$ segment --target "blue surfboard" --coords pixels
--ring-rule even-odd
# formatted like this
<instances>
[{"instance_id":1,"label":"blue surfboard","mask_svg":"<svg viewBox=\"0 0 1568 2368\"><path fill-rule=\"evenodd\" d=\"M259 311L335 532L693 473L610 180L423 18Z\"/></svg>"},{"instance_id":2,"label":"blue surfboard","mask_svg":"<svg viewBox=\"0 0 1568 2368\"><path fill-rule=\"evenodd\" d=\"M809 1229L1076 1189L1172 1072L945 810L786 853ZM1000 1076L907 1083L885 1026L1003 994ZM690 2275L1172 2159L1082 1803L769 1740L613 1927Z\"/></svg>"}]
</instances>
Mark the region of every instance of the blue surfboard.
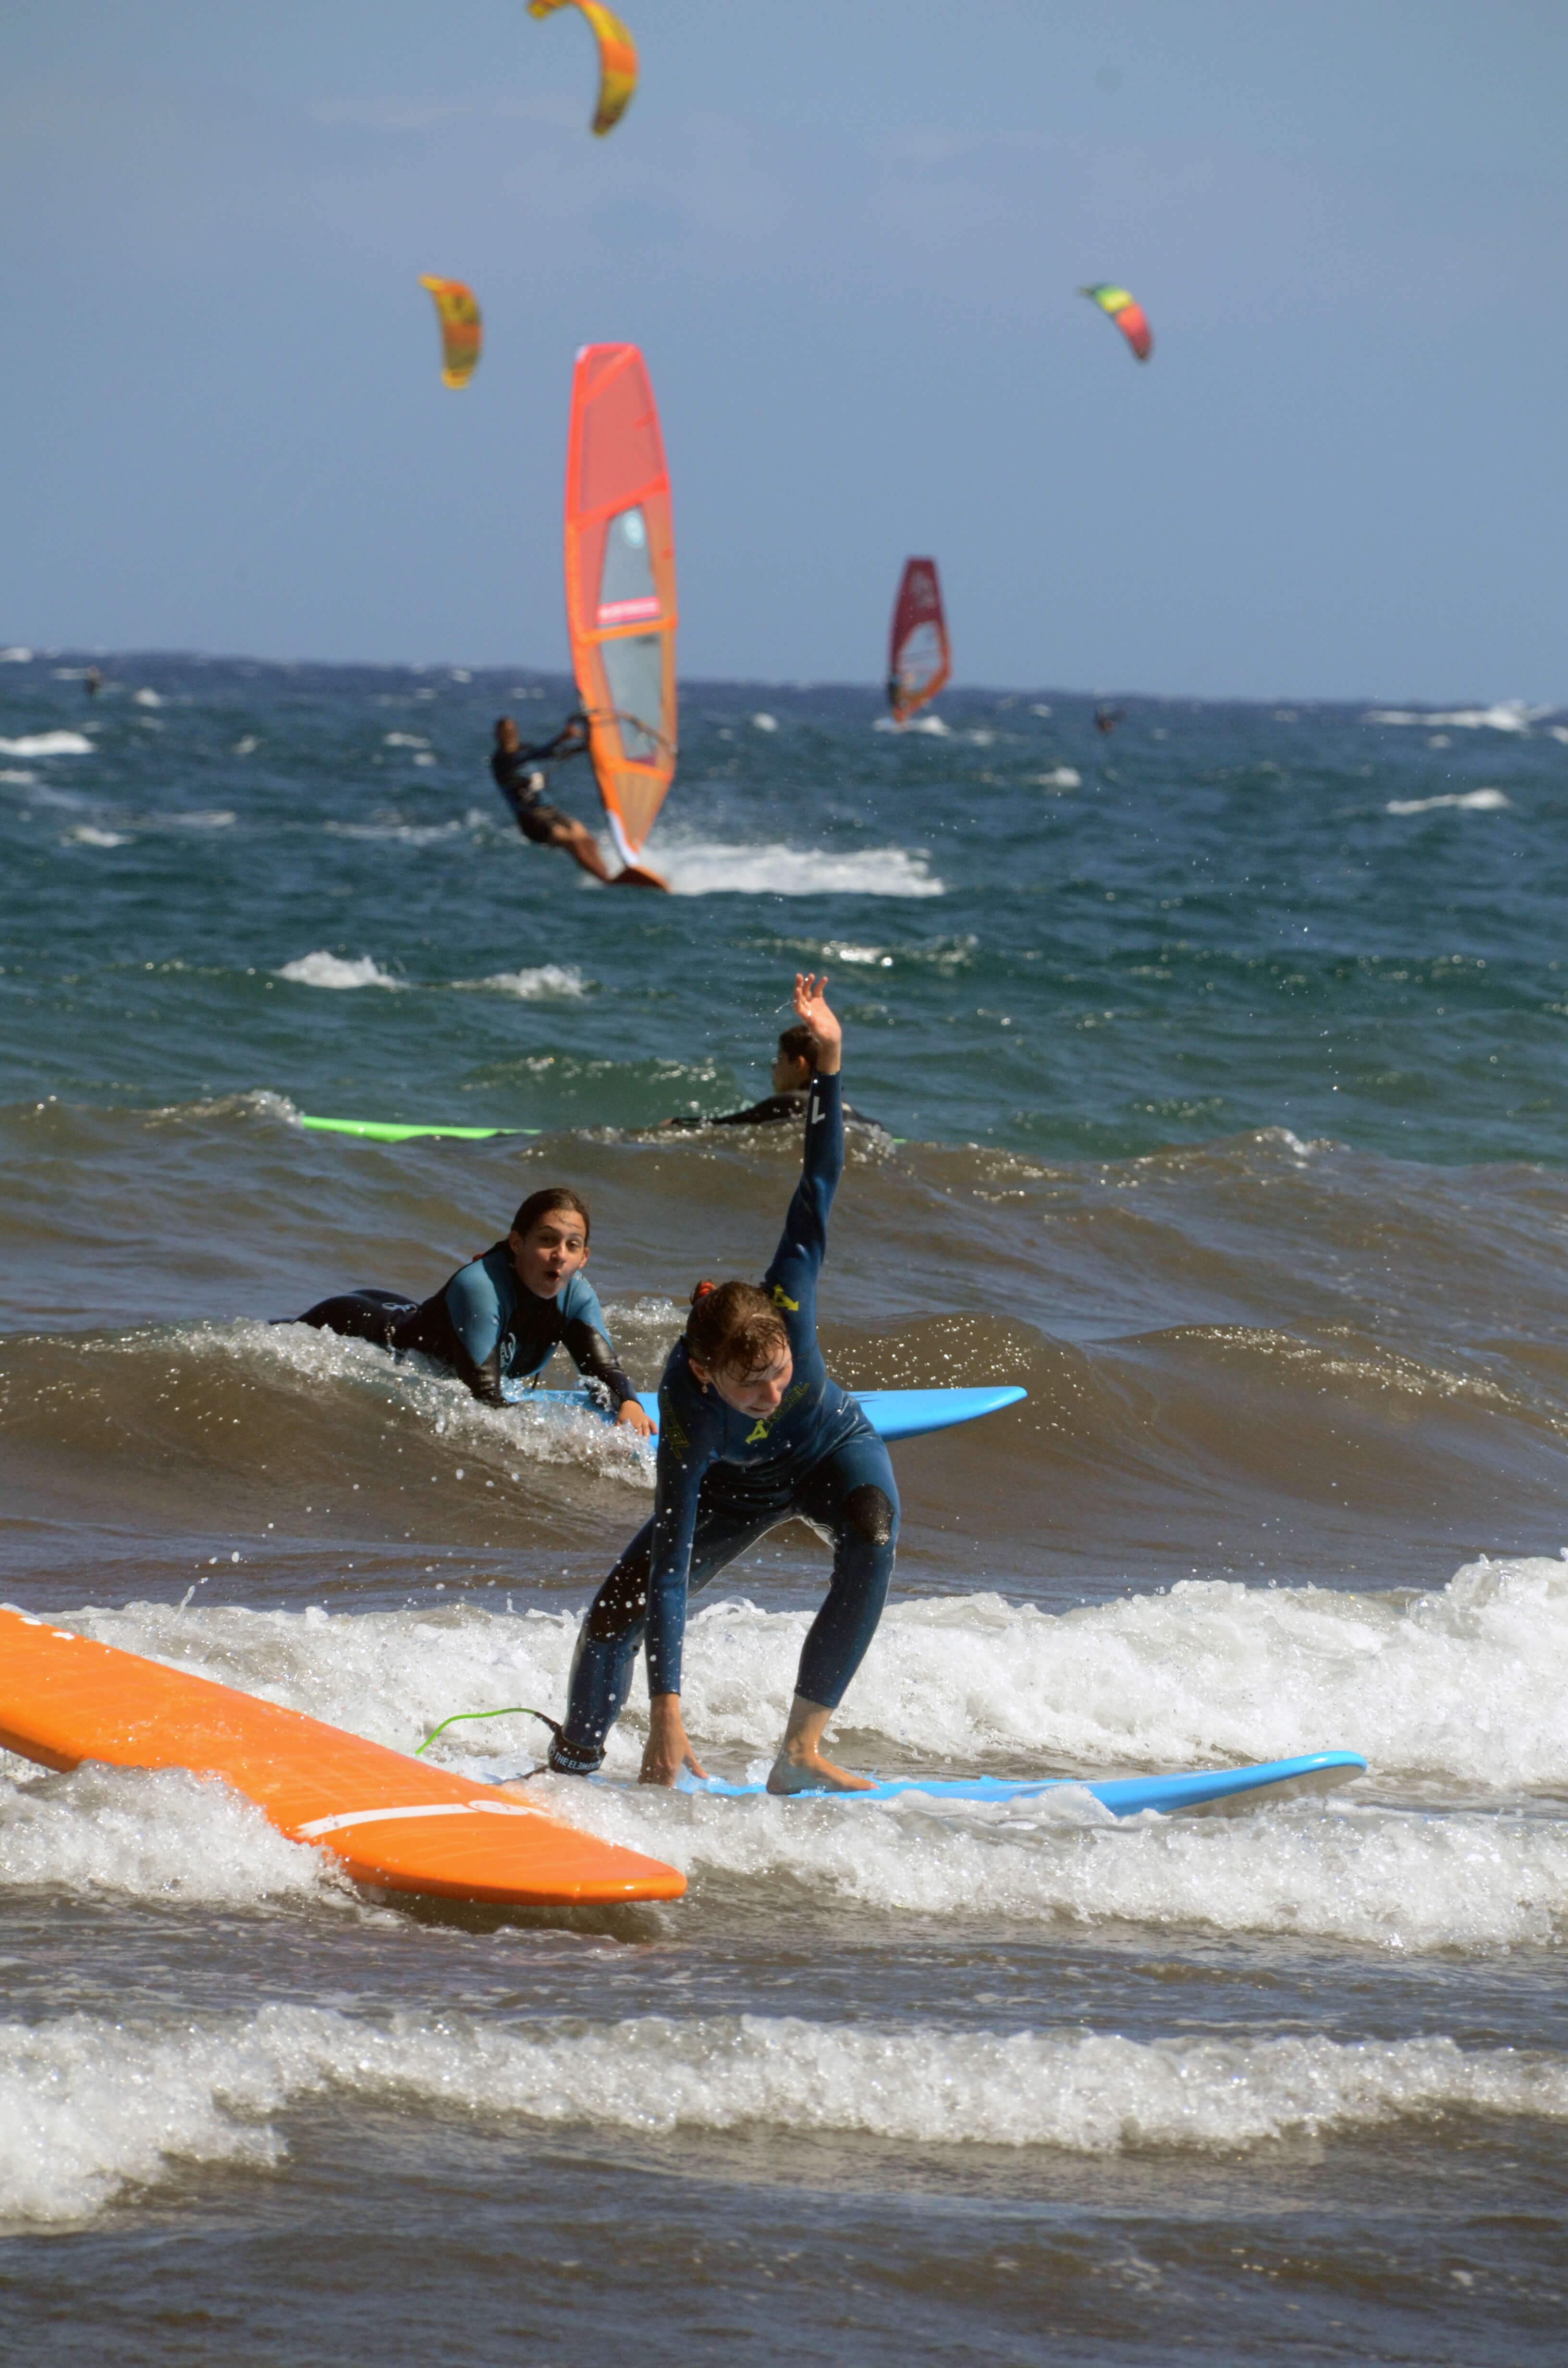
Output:
<instances>
[{"instance_id":1,"label":"blue surfboard","mask_svg":"<svg viewBox=\"0 0 1568 2368\"><path fill-rule=\"evenodd\" d=\"M804 1792L778 1797L850 1804L919 1795L957 1802L997 1804L1025 1800L1070 1786L1081 1788L1119 1816L1131 1816L1150 1809L1165 1814L1180 1811L1233 1809L1332 1788L1367 1771L1367 1760L1354 1752L1338 1750L1237 1768L1090 1781L1073 1779L921 1778L888 1780L860 1793ZM676 1789L722 1797L765 1795L764 1784L732 1784L717 1779L699 1780L684 1774Z\"/></svg>"},{"instance_id":2,"label":"blue surfboard","mask_svg":"<svg viewBox=\"0 0 1568 2368\"><path fill-rule=\"evenodd\" d=\"M852 1393L881 1437L892 1440L923 1435L972 1420L1024 1399L1028 1392L1018 1384L989 1387L875 1390ZM612 1418L608 1409L585 1389L571 1391L540 1390L504 1383L507 1402L597 1414L608 1422ZM639 1401L657 1429L658 1406L656 1393L639 1393Z\"/></svg>"}]
</instances>

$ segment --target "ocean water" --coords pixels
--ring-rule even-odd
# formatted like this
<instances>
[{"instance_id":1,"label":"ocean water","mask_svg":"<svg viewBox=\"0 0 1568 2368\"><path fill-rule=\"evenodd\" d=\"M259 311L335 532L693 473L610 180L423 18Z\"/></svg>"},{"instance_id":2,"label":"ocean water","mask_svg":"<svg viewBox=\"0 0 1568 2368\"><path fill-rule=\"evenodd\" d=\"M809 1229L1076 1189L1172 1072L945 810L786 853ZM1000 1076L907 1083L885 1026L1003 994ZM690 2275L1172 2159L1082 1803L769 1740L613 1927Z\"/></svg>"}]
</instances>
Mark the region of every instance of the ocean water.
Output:
<instances>
[{"instance_id":1,"label":"ocean water","mask_svg":"<svg viewBox=\"0 0 1568 2368\"><path fill-rule=\"evenodd\" d=\"M798 1156L785 1135L661 1134L655 1121L756 1097L798 966L829 970L852 1101L898 1138L853 1141L823 1295L832 1364L851 1383L1023 1381L1028 1400L984 1424L894 1450L906 1517L893 1604L836 1728L844 1755L881 1772L1124 1773L1352 1747L1370 1769L1341 1793L1220 1819L1114 1822L1079 1793L996 1806L720 1801L638 1791L639 1691L598 1788L542 1780L566 1814L687 1871L689 1895L669 1908L507 1917L370 1899L210 1783L88 1767L60 1777L0 1754L0 2283L11 2340L49 2361L508 2364L518 2357L860 2362L1554 2362L1565 2303L1568 1880L1568 718L1483 704L1436 713L1131 700L1108 736L1085 699L1039 691L945 698L941 729L887 734L871 692L802 685L687 687L680 779L650 850L676 895L606 891L516 836L484 771L493 715L557 723L567 686L544 676L117 659L91 700L77 659L1 666L0 1411L6 1600L409 1749L452 1711L562 1702L576 1619L652 1497L646 1453L595 1423L475 1406L456 1384L272 1319L354 1283L428 1292L541 1181L575 1181L593 1201L594 1274L630 1370L652 1383L698 1273L761 1270ZM710 1767L739 1778L768 1762L824 1556L792 1527L734 1568L692 1620L687 1713ZM538 1130L392 1146L302 1129L302 1113ZM528 1764L529 1723L502 1720L442 1738L446 1764L493 1776Z\"/></svg>"}]
</instances>

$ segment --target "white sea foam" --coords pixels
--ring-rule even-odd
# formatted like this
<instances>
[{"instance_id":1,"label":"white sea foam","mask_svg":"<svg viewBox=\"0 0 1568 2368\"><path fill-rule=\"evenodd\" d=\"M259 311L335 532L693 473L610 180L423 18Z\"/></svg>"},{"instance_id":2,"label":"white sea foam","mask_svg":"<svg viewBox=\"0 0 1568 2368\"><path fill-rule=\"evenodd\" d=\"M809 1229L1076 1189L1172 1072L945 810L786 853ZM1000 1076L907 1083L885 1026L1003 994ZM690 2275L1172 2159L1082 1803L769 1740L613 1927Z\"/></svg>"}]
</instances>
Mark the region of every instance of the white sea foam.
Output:
<instances>
[{"instance_id":1,"label":"white sea foam","mask_svg":"<svg viewBox=\"0 0 1568 2368\"><path fill-rule=\"evenodd\" d=\"M298 1125L301 1115L295 1104L285 1096L267 1088L256 1088L202 1099L194 1101L157 1107L146 1113L148 1122L172 1121L176 1122L233 1117L256 1118Z\"/></svg>"},{"instance_id":2,"label":"white sea foam","mask_svg":"<svg viewBox=\"0 0 1568 2368\"><path fill-rule=\"evenodd\" d=\"M89 824L83 824L74 826L66 835L61 843L110 848L131 843L127 835Z\"/></svg>"},{"instance_id":3,"label":"white sea foam","mask_svg":"<svg viewBox=\"0 0 1568 2368\"><path fill-rule=\"evenodd\" d=\"M23 664L30 663L33 656L32 649L20 645L12 645L0 649L0 663Z\"/></svg>"},{"instance_id":4,"label":"white sea foam","mask_svg":"<svg viewBox=\"0 0 1568 2368\"><path fill-rule=\"evenodd\" d=\"M1548 708L1531 708L1520 700L1507 700L1491 705L1450 712L1383 710L1369 712L1361 720L1366 723L1392 726L1458 727L1463 729L1488 728L1507 733L1527 734L1532 722L1551 711Z\"/></svg>"},{"instance_id":5,"label":"white sea foam","mask_svg":"<svg viewBox=\"0 0 1568 2368\"><path fill-rule=\"evenodd\" d=\"M472 1397L463 1383L417 1357L393 1359L374 1345L306 1326L240 1319L225 1324L186 1326L168 1338L183 1355L233 1362L278 1383L297 1379L314 1395L329 1385L370 1390L421 1417L433 1438L457 1447L474 1460L476 1486L488 1476L499 1485L525 1463L586 1464L603 1476L623 1480L640 1491L653 1486L653 1452L627 1427L606 1422L589 1411L527 1401L494 1408ZM93 1353L141 1353L145 1335L96 1344ZM574 1387L576 1376L568 1374L560 1386Z\"/></svg>"},{"instance_id":6,"label":"white sea foam","mask_svg":"<svg viewBox=\"0 0 1568 2368\"><path fill-rule=\"evenodd\" d=\"M383 734L383 744L389 746L427 751L430 746L428 739L423 736L401 732L391 732Z\"/></svg>"},{"instance_id":7,"label":"white sea foam","mask_svg":"<svg viewBox=\"0 0 1568 2368\"><path fill-rule=\"evenodd\" d=\"M766 734L775 733L778 730L778 719L771 714L765 712L760 712L753 714L751 721L754 728Z\"/></svg>"},{"instance_id":8,"label":"white sea foam","mask_svg":"<svg viewBox=\"0 0 1568 2368\"><path fill-rule=\"evenodd\" d=\"M78 756L95 753L95 744L83 734L65 730L57 730L9 738L0 737L0 757L32 758L69 755Z\"/></svg>"},{"instance_id":9,"label":"white sea foam","mask_svg":"<svg viewBox=\"0 0 1568 2368\"><path fill-rule=\"evenodd\" d=\"M86 1766L67 1776L48 1776L8 1755L0 1757L0 1893L26 1888L233 1906L255 1905L268 1896L317 1897L332 1882L329 1862L316 1851L285 1839L256 1807L222 1784L177 1770L146 1771Z\"/></svg>"},{"instance_id":10,"label":"white sea foam","mask_svg":"<svg viewBox=\"0 0 1568 2368\"><path fill-rule=\"evenodd\" d=\"M1568 1787L1568 1730L1559 1713L1568 1691L1568 1562L1525 1558L1465 1565L1447 1586L1417 1599L1199 1579L1055 1616L990 1595L939 1598L893 1606L859 1675L845 1717L926 1764L1045 1758L1111 1771L1129 1766L1172 1768L1292 1756L1330 1748L1358 1748L1382 1772L1449 1778L1495 1790ZM694 1623L693 1663L701 1732L711 1740L756 1740L756 1703L784 1702L807 1615L769 1613L747 1604L705 1610Z\"/></svg>"},{"instance_id":11,"label":"white sea foam","mask_svg":"<svg viewBox=\"0 0 1568 2368\"><path fill-rule=\"evenodd\" d=\"M747 846L679 841L650 847L647 860L666 877L674 893L684 895L723 894L795 895L848 894L928 898L945 894L944 883L931 872L926 852L894 847L837 854L823 849L796 848L781 843Z\"/></svg>"},{"instance_id":12,"label":"white sea foam","mask_svg":"<svg viewBox=\"0 0 1568 2368\"><path fill-rule=\"evenodd\" d=\"M553 2021L528 2025L403 2013L383 2020L278 2002L251 2016L161 2028L78 2014L39 2025L0 2025L0 2214L44 2224L89 2217L126 2188L169 2179L182 2161L270 2166L286 2149L271 2122L295 2101L328 2093L370 2106L415 2106L551 2127L579 2125L647 2135L754 2129L866 2138L929 2149L977 2145L1094 2155L1246 2149L1294 2136L1343 2135L1460 2112L1560 2122L1568 2116L1568 2066L1555 2054L1464 2050L1446 2036L1346 2044L1320 2036L1138 2041L1077 2030L985 2033L926 2024L880 2029L778 2016L640 2017L590 2027Z\"/></svg>"},{"instance_id":13,"label":"white sea foam","mask_svg":"<svg viewBox=\"0 0 1568 2368\"><path fill-rule=\"evenodd\" d=\"M133 703L143 708L157 708L165 703L159 693L150 688L140 688L132 694Z\"/></svg>"},{"instance_id":14,"label":"white sea foam","mask_svg":"<svg viewBox=\"0 0 1568 2368\"><path fill-rule=\"evenodd\" d=\"M923 712L903 723L896 723L890 715L875 719L872 729L883 733L913 734L935 737L952 737L950 727L935 712Z\"/></svg>"},{"instance_id":15,"label":"white sea foam","mask_svg":"<svg viewBox=\"0 0 1568 2368\"><path fill-rule=\"evenodd\" d=\"M1561 1823L1391 1810L1341 1800L1259 1805L1232 1818L1116 1818L1078 1786L1012 1804L980 1805L906 1794L886 1804L651 1794L635 1784L635 1758L626 1753L620 1785L585 1789L571 1780L535 1780L540 1801L604 1838L679 1866L697 1889L711 1875L812 1898L829 1910L847 1902L903 1925L915 1916L963 1924L975 1921L1312 1938L1395 1954L1557 1948L1568 1938L1568 1832ZM528 1751L524 1722L495 1720L494 1733L511 1736L516 1766ZM481 1774L481 1761L470 1757L463 1772Z\"/></svg>"},{"instance_id":16,"label":"white sea foam","mask_svg":"<svg viewBox=\"0 0 1568 2368\"><path fill-rule=\"evenodd\" d=\"M467 990L495 992L526 1000L572 999L583 997L596 982L585 981L580 971L574 966L548 963L540 966L492 974L482 979L456 981L455 985Z\"/></svg>"},{"instance_id":17,"label":"white sea foam","mask_svg":"<svg viewBox=\"0 0 1568 2368\"><path fill-rule=\"evenodd\" d=\"M957 1772L985 1766L1016 1773L1062 1763L1104 1772L1234 1764L1345 1748L1363 1752L1381 1783L1457 1783L1470 1797L1568 1792L1568 1562L1528 1558L1466 1565L1447 1587L1417 1599L1199 1580L1055 1616L986 1595L930 1598L891 1608L840 1717L862 1757ZM242 1323L179 1331L182 1352L296 1369L312 1388L351 1377L428 1412L432 1431L466 1458L470 1490L520 1468L518 1453L583 1455L648 1486L646 1451L593 1416L482 1406L454 1383L361 1344L299 1326ZM753 1602L696 1599L688 1631L685 1705L693 1735L723 1759L768 1748L788 1702L809 1612L764 1611ZM445 1689L514 1668L519 1649L540 1683L564 1679L573 1633L556 1614L508 1617L473 1608L466 1615L465 1659L443 1674ZM374 1634L395 1663L400 1614L382 1631L358 1618L333 1622L339 1645ZM427 1705L415 1646L410 1646L410 1732ZM93 1354L126 1353L123 1344L102 1343Z\"/></svg>"},{"instance_id":18,"label":"white sea foam","mask_svg":"<svg viewBox=\"0 0 1568 2368\"><path fill-rule=\"evenodd\" d=\"M1073 767L1060 765L1051 770L1032 778L1033 785L1057 791L1072 791L1082 785L1082 775Z\"/></svg>"},{"instance_id":19,"label":"white sea foam","mask_svg":"<svg viewBox=\"0 0 1568 2368\"><path fill-rule=\"evenodd\" d=\"M1443 808L1484 812L1508 809L1513 803L1499 787L1483 787L1471 791L1436 795L1422 799L1390 801L1385 809L1391 814L1408 815Z\"/></svg>"},{"instance_id":20,"label":"white sea foam","mask_svg":"<svg viewBox=\"0 0 1568 2368\"><path fill-rule=\"evenodd\" d=\"M1415 1602L1211 1583L1055 1618L981 1597L899 1605L887 1616L837 1724L843 1748L858 1765L972 1769L1202 1767L1351 1746L1367 1753L1374 1773L1353 1793L1252 1808L1232 1818L1117 1820L1079 1786L1001 1805L906 1795L888 1805L653 1793L635 1785L647 1701L640 1674L627 1717L611 1736L605 1785L543 1779L540 1796L576 1824L681 1866L697 1884L712 1874L904 1917L1139 1926L1317 1937L1400 1952L1558 1946L1568 1940L1568 1824L1554 1815L1483 1805L1494 1788L1568 1790L1568 1744L1559 1713L1568 1678L1568 1565L1526 1562L1469 1567L1441 1592ZM451 1713L528 1706L560 1714L576 1633L574 1613L501 1611L455 1600L439 1611L297 1614L139 1604L70 1619L103 1641L187 1666L410 1751ZM761 1773L782 1728L807 1616L732 1602L698 1608L688 1628L683 1705L697 1748L711 1768ZM440 1474L505 1515L506 1484L522 1471L509 1415L480 1406L460 1431L464 1478ZM538 1756L542 1738L528 1720L505 1718L448 1733L433 1756L476 1777L506 1775ZM599 1454L621 1453L614 1429L579 1417ZM1429 1806L1437 1782L1463 1791L1468 1806ZM1415 1807L1386 1802L1415 1772L1422 1788Z\"/></svg>"},{"instance_id":21,"label":"white sea foam","mask_svg":"<svg viewBox=\"0 0 1568 2368\"><path fill-rule=\"evenodd\" d=\"M472 826L472 817L466 822L456 817L437 825L412 825L401 823L365 824L345 824L329 821L322 826L325 834L350 839L423 847L455 837Z\"/></svg>"},{"instance_id":22,"label":"white sea foam","mask_svg":"<svg viewBox=\"0 0 1568 2368\"><path fill-rule=\"evenodd\" d=\"M37 775L19 769L0 769L0 783L13 786L25 787L37 786L39 779Z\"/></svg>"},{"instance_id":23,"label":"white sea foam","mask_svg":"<svg viewBox=\"0 0 1568 2368\"><path fill-rule=\"evenodd\" d=\"M404 984L386 973L368 955L356 960L343 959L324 951L316 951L283 965L276 974L286 980L318 988L346 990L371 986L392 990L400 989Z\"/></svg>"}]
</instances>

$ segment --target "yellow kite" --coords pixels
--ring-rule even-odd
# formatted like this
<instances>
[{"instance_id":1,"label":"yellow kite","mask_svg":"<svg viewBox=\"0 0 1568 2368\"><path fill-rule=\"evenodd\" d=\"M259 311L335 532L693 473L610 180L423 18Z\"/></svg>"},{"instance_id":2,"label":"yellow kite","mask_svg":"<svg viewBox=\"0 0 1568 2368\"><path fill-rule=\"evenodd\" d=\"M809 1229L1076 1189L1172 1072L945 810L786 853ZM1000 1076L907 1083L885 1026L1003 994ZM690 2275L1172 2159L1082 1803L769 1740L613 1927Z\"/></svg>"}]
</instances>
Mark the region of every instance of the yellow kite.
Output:
<instances>
[{"instance_id":1,"label":"yellow kite","mask_svg":"<svg viewBox=\"0 0 1568 2368\"><path fill-rule=\"evenodd\" d=\"M600 83L597 110L591 129L600 137L609 131L620 118L637 88L638 55L629 28L599 0L570 0L579 7L593 31L598 47ZM529 0L529 14L540 21L569 2L564 0Z\"/></svg>"},{"instance_id":2,"label":"yellow kite","mask_svg":"<svg viewBox=\"0 0 1568 2368\"><path fill-rule=\"evenodd\" d=\"M440 322L443 350L443 384L458 389L468 384L480 358L483 339L482 316L472 289L460 281L421 275L420 284L430 292Z\"/></svg>"}]
</instances>

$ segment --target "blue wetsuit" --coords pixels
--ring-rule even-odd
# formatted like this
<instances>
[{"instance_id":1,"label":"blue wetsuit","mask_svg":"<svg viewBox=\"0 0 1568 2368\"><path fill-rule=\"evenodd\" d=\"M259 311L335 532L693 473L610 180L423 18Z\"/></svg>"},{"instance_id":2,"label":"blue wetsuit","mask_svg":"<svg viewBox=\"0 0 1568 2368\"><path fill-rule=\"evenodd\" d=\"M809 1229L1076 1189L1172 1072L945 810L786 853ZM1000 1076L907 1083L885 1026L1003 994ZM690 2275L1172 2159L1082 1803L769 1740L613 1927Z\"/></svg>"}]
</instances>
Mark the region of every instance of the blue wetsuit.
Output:
<instances>
[{"instance_id":1,"label":"blue wetsuit","mask_svg":"<svg viewBox=\"0 0 1568 2368\"><path fill-rule=\"evenodd\" d=\"M655 1511L626 1550L589 1611L574 1661L564 1733L551 1755L553 1769L587 1773L599 1764L609 1728L624 1705L639 1645L646 1642L650 1691L679 1693L687 1596L778 1524L799 1514L829 1529L835 1546L830 1588L802 1648L796 1691L815 1703L835 1708L858 1668L880 1620L894 1563L899 1499L886 1448L851 1396L828 1376L816 1335L815 1286L825 1252L827 1220L845 1156L841 1084L836 1075L813 1078L808 1096L803 1169L766 1281L789 1335L794 1373L777 1413L761 1420L741 1414L693 1374L684 1338L674 1347L662 1377Z\"/></svg>"},{"instance_id":2,"label":"blue wetsuit","mask_svg":"<svg viewBox=\"0 0 1568 2368\"><path fill-rule=\"evenodd\" d=\"M564 1344L581 1372L605 1387L616 1410L635 1392L617 1362L596 1292L579 1269L554 1298L542 1298L529 1291L517 1275L506 1240L454 1272L442 1290L422 1304L381 1290L363 1290L320 1302L297 1320L341 1334L373 1340L393 1350L420 1349L460 1375L475 1396L492 1404L505 1404L502 1380L531 1379L542 1371L558 1343Z\"/></svg>"}]
</instances>

